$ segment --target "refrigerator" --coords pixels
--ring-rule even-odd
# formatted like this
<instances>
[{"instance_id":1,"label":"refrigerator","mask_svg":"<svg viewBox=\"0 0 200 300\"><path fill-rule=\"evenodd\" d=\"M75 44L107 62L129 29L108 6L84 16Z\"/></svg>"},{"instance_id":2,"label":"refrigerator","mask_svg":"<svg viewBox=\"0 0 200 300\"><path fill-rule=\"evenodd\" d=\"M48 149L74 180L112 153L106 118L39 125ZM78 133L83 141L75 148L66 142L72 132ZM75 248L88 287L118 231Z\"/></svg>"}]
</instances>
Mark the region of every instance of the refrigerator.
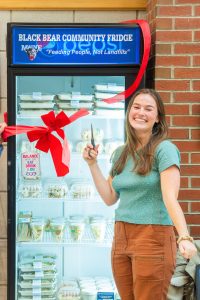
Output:
<instances>
[{"instance_id":1,"label":"refrigerator","mask_svg":"<svg viewBox=\"0 0 200 300\"><path fill-rule=\"evenodd\" d=\"M136 25L124 24L61 24L9 23L7 38L8 72L8 125L45 126L41 117L51 111L56 115L63 111L68 117L81 109L87 109L88 114L67 125L64 129L70 152L70 161L69 172L64 176L58 176L51 155L36 148L36 142L30 142L25 134L20 134L16 129L16 135L9 138L8 145L8 300L71 300L120 299L112 276L111 263L111 250L114 227L114 215L117 205L106 206L96 191L88 166L82 157L82 152L87 143L91 142L91 126L92 124L95 143L99 145L98 163L105 177L108 177L111 166L111 157L114 150L124 143L125 137L124 125L126 108L130 97L126 98L123 93L134 81L140 67L142 48L142 37L140 28ZM111 98L121 93L121 101L114 103L106 103L104 99ZM144 77L139 87L144 87Z\"/></svg>"}]
</instances>

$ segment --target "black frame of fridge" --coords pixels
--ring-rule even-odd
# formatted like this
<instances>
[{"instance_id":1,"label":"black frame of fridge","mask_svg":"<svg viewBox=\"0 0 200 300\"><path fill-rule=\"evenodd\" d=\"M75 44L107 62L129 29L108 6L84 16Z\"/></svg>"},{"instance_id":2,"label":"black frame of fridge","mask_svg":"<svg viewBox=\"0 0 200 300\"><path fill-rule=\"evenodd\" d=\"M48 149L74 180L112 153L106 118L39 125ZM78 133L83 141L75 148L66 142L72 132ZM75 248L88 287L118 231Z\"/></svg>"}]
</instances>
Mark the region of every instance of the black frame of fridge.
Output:
<instances>
[{"instance_id":1,"label":"black frame of fridge","mask_svg":"<svg viewBox=\"0 0 200 300\"><path fill-rule=\"evenodd\" d=\"M35 65L31 66L23 65L17 65L13 66L11 63L12 59L12 50L11 31L13 26L38 27L87 27L108 27L135 26L137 25L111 24L104 23L98 24L79 24L69 23L65 24L41 23L8 23L7 50L8 68L7 73L7 101L8 121L8 125L15 125L16 107L15 95L16 91L16 77L19 76L95 76L125 76L125 88L127 89L133 82L136 77L140 67L140 65L132 66L120 65L101 65L96 67L92 66L82 65L77 66L61 65L49 66L51 65ZM8 157L7 180L8 199L7 226L7 234L8 238L7 243L7 300L16 300L16 284L17 284L15 276L16 270L16 187L16 140L15 136L9 138L8 147ZM138 89L145 87L145 76L143 76ZM125 107L125 112L126 110L131 96L126 98ZM141 51L140 60L141 60L143 49L143 42L141 39Z\"/></svg>"}]
</instances>

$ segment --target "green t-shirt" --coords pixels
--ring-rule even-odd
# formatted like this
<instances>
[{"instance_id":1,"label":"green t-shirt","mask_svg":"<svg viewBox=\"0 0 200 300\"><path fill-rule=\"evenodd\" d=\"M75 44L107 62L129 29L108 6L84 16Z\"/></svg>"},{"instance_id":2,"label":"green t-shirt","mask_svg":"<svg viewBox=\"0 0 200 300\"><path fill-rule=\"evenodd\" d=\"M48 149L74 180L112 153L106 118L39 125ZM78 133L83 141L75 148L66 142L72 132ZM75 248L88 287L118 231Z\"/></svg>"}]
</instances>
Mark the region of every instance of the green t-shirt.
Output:
<instances>
[{"instance_id":1,"label":"green t-shirt","mask_svg":"<svg viewBox=\"0 0 200 300\"><path fill-rule=\"evenodd\" d=\"M115 211L115 221L122 221L137 224L150 224L173 225L164 203L161 190L160 175L159 173L173 165L180 167L180 153L176 146L168 140L164 140L156 148L153 166L151 172L146 175L140 175L133 171L134 161L131 156L129 157L122 172L118 175L114 176L112 183L114 189L120 198L118 207ZM114 164L119 157L124 146L120 146L115 152L113 156L112 163Z\"/></svg>"}]
</instances>

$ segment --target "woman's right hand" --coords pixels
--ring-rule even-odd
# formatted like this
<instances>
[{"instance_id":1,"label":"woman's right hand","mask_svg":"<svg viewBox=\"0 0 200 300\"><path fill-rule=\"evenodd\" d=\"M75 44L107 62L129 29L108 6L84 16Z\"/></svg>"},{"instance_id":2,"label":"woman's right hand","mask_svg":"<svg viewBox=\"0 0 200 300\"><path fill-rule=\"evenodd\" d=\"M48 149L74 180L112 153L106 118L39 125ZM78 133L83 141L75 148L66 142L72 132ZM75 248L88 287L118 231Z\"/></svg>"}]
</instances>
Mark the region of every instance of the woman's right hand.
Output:
<instances>
[{"instance_id":1,"label":"woman's right hand","mask_svg":"<svg viewBox=\"0 0 200 300\"><path fill-rule=\"evenodd\" d=\"M97 162L98 150L99 145L96 145L95 148L91 145L93 144L87 144L87 145L84 149L83 153L83 157L84 159L88 164L90 166L96 163Z\"/></svg>"}]
</instances>

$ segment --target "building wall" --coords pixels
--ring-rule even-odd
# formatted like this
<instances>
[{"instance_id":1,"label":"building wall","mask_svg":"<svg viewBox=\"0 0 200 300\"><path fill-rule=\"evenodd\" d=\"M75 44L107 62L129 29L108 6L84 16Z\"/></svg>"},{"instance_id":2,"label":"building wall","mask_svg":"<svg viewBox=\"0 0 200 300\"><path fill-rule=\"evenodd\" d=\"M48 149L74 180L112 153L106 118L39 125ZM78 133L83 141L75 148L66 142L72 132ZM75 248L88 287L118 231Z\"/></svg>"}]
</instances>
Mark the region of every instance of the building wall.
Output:
<instances>
[{"instance_id":1,"label":"building wall","mask_svg":"<svg viewBox=\"0 0 200 300\"><path fill-rule=\"evenodd\" d=\"M136 19L146 19L146 11L0 11L0 26L1 30L0 39L0 120L3 120L3 114L7 109L7 80L6 76L7 70L6 45L6 38L7 22L43 22L49 23L51 22L58 23L117 23L125 20ZM6 222L7 214L7 176L6 153L6 146L0 161L1 178L0 181L0 300L6 300L7 276L6 264L7 240L7 226Z\"/></svg>"},{"instance_id":2,"label":"building wall","mask_svg":"<svg viewBox=\"0 0 200 300\"><path fill-rule=\"evenodd\" d=\"M190 234L196 238L200 237L200 151L200 54L200 4L199 0L149 0L147 6L147 19L150 25L152 34L152 48L151 57L148 70L148 84L156 89L163 97L165 104L168 122L170 126L170 136L181 151L182 164L181 167L181 187L179 195L179 200L189 226Z\"/></svg>"},{"instance_id":3,"label":"building wall","mask_svg":"<svg viewBox=\"0 0 200 300\"><path fill-rule=\"evenodd\" d=\"M199 239L200 233L200 180L199 176L200 172L200 156L199 152L200 148L200 120L199 116L200 110L200 29L200 9L199 0L149 0L147 6L147 18L151 27L152 37L152 44L151 57L148 68L148 87L152 87L156 88L163 98L166 106L167 118L170 128L170 136L180 149L182 158L181 173L181 188L179 196L179 200L185 214L191 235ZM0 11L0 26L1 30L0 41L0 121L3 117L2 114L6 109L7 82L6 77L6 22L63 22L69 23L92 22L118 22L131 19L146 19L146 11L43 11ZM7 190L6 173L6 151L4 151L3 156L0 161L1 174L0 189L0 299L6 300L6 286L7 282L6 265L6 244L7 240L6 225Z\"/></svg>"}]
</instances>

